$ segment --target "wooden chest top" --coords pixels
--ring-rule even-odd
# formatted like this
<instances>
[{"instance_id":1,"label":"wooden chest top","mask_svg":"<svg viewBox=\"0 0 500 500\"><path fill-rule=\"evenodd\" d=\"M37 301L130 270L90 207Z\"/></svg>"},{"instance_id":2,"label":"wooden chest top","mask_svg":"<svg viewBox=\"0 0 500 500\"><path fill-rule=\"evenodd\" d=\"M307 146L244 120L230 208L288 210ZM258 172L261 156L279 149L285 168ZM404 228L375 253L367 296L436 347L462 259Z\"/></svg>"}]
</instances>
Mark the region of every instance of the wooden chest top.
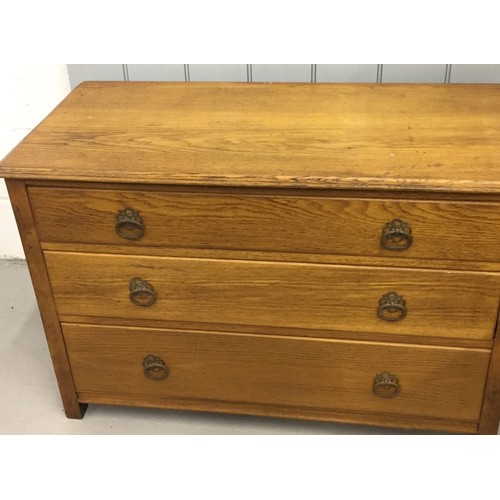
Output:
<instances>
[{"instance_id":1,"label":"wooden chest top","mask_svg":"<svg viewBox=\"0 0 500 500\"><path fill-rule=\"evenodd\" d=\"M75 89L0 165L0 177L11 178L161 184L261 187L290 187L449 192L500 193L500 85L314 84L176 83L154 82L86 82Z\"/></svg>"}]
</instances>

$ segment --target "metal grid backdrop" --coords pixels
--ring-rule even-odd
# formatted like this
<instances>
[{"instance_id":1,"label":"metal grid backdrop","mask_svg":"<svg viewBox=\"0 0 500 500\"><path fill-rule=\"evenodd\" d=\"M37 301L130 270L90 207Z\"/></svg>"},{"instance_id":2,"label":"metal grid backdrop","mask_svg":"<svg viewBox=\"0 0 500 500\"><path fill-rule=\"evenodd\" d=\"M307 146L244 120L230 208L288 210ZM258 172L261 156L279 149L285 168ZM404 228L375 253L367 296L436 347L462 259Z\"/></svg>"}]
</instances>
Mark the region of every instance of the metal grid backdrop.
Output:
<instances>
[{"instance_id":1,"label":"metal grid backdrop","mask_svg":"<svg viewBox=\"0 0 500 500\"><path fill-rule=\"evenodd\" d=\"M387 64L331 64L172 64L93 64L88 65L68 65L71 88L86 80L149 81L232 81L255 82L324 82L411 83L500 83L500 64Z\"/></svg>"}]
</instances>

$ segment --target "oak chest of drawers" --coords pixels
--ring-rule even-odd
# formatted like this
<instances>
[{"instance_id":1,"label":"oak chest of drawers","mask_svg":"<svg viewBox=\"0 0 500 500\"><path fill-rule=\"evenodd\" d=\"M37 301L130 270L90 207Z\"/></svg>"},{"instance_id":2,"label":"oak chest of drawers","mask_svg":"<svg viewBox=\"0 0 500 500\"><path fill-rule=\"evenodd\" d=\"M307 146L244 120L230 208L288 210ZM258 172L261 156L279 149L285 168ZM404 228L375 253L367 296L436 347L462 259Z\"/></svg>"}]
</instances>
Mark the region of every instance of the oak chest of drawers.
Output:
<instances>
[{"instance_id":1,"label":"oak chest of drawers","mask_svg":"<svg viewBox=\"0 0 500 500\"><path fill-rule=\"evenodd\" d=\"M82 418L87 403L97 403L291 417L465 433L497 433L500 408L500 350L498 330L500 287L500 85L408 85L141 83L88 82L79 86L1 163L0 174L5 177L24 246L66 414L71 418Z\"/></svg>"}]
</instances>

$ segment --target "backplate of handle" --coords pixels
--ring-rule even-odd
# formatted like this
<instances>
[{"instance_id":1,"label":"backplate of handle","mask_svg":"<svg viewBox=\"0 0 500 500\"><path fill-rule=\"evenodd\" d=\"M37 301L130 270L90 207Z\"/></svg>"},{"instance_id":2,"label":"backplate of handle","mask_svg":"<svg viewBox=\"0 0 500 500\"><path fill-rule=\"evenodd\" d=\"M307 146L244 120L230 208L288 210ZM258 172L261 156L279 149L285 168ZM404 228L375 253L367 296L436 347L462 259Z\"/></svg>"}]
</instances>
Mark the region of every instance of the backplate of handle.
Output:
<instances>
[{"instance_id":1,"label":"backplate of handle","mask_svg":"<svg viewBox=\"0 0 500 500\"><path fill-rule=\"evenodd\" d=\"M156 293L152 285L147 281L139 277L135 277L130 280L129 285L129 289L130 293L129 298L132 303L138 306L145 307L149 307L155 303L157 298Z\"/></svg>"},{"instance_id":2,"label":"backplate of handle","mask_svg":"<svg viewBox=\"0 0 500 500\"><path fill-rule=\"evenodd\" d=\"M152 380L163 380L167 377L169 373L169 369L161 358L150 354L145 357L143 361L143 372L146 377Z\"/></svg>"},{"instance_id":3,"label":"backplate of handle","mask_svg":"<svg viewBox=\"0 0 500 500\"><path fill-rule=\"evenodd\" d=\"M396 251L403 251L409 248L413 244L412 230L411 226L406 222L405 222L400 219L395 219L385 224L383 229L380 242L382 247L387 250Z\"/></svg>"},{"instance_id":4,"label":"backplate of handle","mask_svg":"<svg viewBox=\"0 0 500 500\"><path fill-rule=\"evenodd\" d=\"M139 213L131 208L124 208L126 209L119 210L116 215L116 219L115 230L120 237L130 240L137 240L143 237L145 232L145 228L143 219Z\"/></svg>"}]
</instances>

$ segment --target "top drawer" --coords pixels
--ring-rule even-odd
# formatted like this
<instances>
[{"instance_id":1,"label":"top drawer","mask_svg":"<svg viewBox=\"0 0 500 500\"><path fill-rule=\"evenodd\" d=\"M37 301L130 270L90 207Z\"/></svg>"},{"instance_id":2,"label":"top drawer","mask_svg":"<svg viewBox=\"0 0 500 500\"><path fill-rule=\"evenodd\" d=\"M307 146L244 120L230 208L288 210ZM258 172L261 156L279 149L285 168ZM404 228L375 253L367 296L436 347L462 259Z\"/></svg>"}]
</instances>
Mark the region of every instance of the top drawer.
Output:
<instances>
[{"instance_id":1,"label":"top drawer","mask_svg":"<svg viewBox=\"0 0 500 500\"><path fill-rule=\"evenodd\" d=\"M381 257L395 256L422 259L485 261L500 261L500 203L361 199L282 195L199 193L152 191L32 187L29 193L41 242L109 244L187 248L330 254ZM130 209L119 221L116 216L125 209Z\"/></svg>"}]
</instances>

